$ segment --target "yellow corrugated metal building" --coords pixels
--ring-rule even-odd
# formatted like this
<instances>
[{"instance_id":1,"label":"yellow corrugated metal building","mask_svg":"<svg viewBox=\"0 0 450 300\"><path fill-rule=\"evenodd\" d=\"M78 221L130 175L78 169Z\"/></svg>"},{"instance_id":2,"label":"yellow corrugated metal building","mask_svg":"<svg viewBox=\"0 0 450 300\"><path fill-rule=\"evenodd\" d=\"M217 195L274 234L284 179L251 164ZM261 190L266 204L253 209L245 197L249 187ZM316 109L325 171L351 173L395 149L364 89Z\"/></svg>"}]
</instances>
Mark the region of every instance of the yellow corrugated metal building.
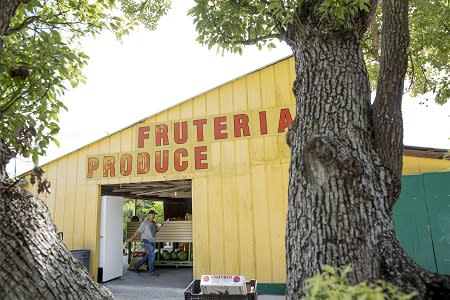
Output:
<instances>
[{"instance_id":1,"label":"yellow corrugated metal building","mask_svg":"<svg viewBox=\"0 0 450 300\"><path fill-rule=\"evenodd\" d=\"M52 193L45 199L58 230L64 232L64 241L70 249L87 249L91 250L90 273L96 278L98 264L100 193L102 185L185 179L192 179L193 253L193 277L198 279L202 274L241 274L249 278L256 278L259 283L281 284L285 282L285 224L287 208L287 197L289 149L285 142L285 132L295 114L295 100L291 92L292 83L295 77L293 58L287 58L201 94L68 154L43 166L52 185ZM405 173L440 171L450 168L450 161L429 159L431 163L422 161L428 159L409 156L405 158Z\"/></svg>"}]
</instances>

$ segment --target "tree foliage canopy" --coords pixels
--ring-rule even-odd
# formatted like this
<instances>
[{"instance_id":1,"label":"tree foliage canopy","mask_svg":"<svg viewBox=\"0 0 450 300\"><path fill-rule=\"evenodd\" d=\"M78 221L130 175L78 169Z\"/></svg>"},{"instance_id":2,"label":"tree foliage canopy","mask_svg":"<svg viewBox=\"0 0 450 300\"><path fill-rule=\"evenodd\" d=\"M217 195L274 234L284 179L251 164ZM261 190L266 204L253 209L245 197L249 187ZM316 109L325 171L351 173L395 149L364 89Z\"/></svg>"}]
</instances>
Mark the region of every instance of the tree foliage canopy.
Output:
<instances>
[{"instance_id":1,"label":"tree foliage canopy","mask_svg":"<svg viewBox=\"0 0 450 300\"><path fill-rule=\"evenodd\" d=\"M306 35L317 29L300 24L297 20L303 20L317 16L329 31L339 29L358 30L348 20L359 11L368 11L370 0L334 0L312 1L268 0L264 1L214 0L195 0L195 6L188 12L194 19L199 36L197 40L210 48L215 47L222 50L241 53L245 45L253 44L260 48L264 46L274 47L273 40L286 41L286 34L290 26L295 26L299 31ZM411 38L409 50L409 64L407 78L410 90L414 96L431 92L436 94L436 102L442 104L446 102L450 95L449 88L449 57L448 30L450 26L450 8L447 0L426 1L422 0L410 0L409 19ZM381 9L378 7L376 16L371 25L371 30L367 32L361 40L373 89L376 85L379 66L379 60L381 25Z\"/></svg>"},{"instance_id":2,"label":"tree foliage canopy","mask_svg":"<svg viewBox=\"0 0 450 300\"><path fill-rule=\"evenodd\" d=\"M155 30L156 29L159 18L167 13L171 6L171 0L163 0L143 1L125 0L121 0L121 9L127 17L131 20L137 21L142 24L147 28L151 30Z\"/></svg>"},{"instance_id":3,"label":"tree foliage canopy","mask_svg":"<svg viewBox=\"0 0 450 300\"><path fill-rule=\"evenodd\" d=\"M450 57L449 33L450 25L450 6L448 1L443 0L435 1L411 0L410 17L410 27L411 37L409 50L410 54L409 68L408 73L413 95L423 94L431 91L436 94L436 102L443 105L450 97L449 83L450 67L449 59Z\"/></svg>"},{"instance_id":4,"label":"tree foliage canopy","mask_svg":"<svg viewBox=\"0 0 450 300\"><path fill-rule=\"evenodd\" d=\"M62 96L69 86L73 87L86 80L81 71L88 61L88 56L80 49L83 38L95 36L103 30L113 31L119 37L127 33L142 18L126 19L118 9L119 1L111 0L90 1L86 0L53 0L47 1L29 0L21 1L9 23L7 30L0 38L0 140L16 155L31 157L36 165L39 156L45 155L46 149L50 142L58 143L55 137L59 130L58 115L61 109L67 109L62 101ZM161 9L145 15L146 25L155 24L165 10ZM127 4L131 1L124 1L124 9L127 14ZM158 4L168 1L153 1Z\"/></svg>"}]
</instances>

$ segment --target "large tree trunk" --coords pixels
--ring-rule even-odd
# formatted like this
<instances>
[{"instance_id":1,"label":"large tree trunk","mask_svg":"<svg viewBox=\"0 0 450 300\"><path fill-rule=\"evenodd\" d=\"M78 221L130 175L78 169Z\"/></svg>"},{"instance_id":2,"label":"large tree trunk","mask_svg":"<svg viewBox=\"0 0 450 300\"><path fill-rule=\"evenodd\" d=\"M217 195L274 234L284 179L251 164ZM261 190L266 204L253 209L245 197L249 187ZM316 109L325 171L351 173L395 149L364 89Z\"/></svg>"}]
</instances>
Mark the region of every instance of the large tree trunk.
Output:
<instances>
[{"instance_id":1,"label":"large tree trunk","mask_svg":"<svg viewBox=\"0 0 450 300\"><path fill-rule=\"evenodd\" d=\"M0 246L0 299L113 299L112 293L105 287L95 282L81 263L73 257L63 242L57 237L56 230L46 206L41 200L23 191L19 188L11 188L6 191L4 184L0 204Z\"/></svg>"},{"instance_id":2,"label":"large tree trunk","mask_svg":"<svg viewBox=\"0 0 450 300\"><path fill-rule=\"evenodd\" d=\"M25 191L17 184L9 180L5 167L13 153L0 142L0 243L0 299L113 299L113 296L109 290L92 279L89 273L80 262L73 257L63 242L57 237L56 230L47 207L44 202Z\"/></svg>"},{"instance_id":3,"label":"large tree trunk","mask_svg":"<svg viewBox=\"0 0 450 300\"><path fill-rule=\"evenodd\" d=\"M321 30L319 20L309 17L301 21L303 26L301 32L289 32L289 42L295 55L297 79L294 84L297 107L297 116L288 134L288 142L291 148L291 156L286 247L287 251L287 299L298 299L305 294L305 280L322 270L322 265L326 264L336 267L352 265L353 271L349 277L351 283L381 279L390 281L405 291L417 290L420 299L444 299L450 291L449 278L430 273L417 266L404 252L399 245L391 216L391 207L399 195L402 160L402 137L401 100L406 63L406 50L408 43L407 18L407 0L383 0L384 45L377 100L372 108L370 100L371 92L359 40L368 23L368 16L356 16L353 26L363 30ZM314 1L306 1L313 6Z\"/></svg>"},{"instance_id":4,"label":"large tree trunk","mask_svg":"<svg viewBox=\"0 0 450 300\"><path fill-rule=\"evenodd\" d=\"M384 227L394 230L384 198L384 175L372 146L372 135L370 121L370 88L363 58L356 39L352 34L336 34L325 37L303 41L295 53L297 81L294 87L297 99L297 115L293 129L293 139L291 143L291 157L287 232L288 266L288 289L290 298L298 299L304 291L304 281L321 270L321 265L343 266L352 263L354 271L352 281L371 280L381 277L380 257L377 248L377 240Z\"/></svg>"},{"instance_id":5,"label":"large tree trunk","mask_svg":"<svg viewBox=\"0 0 450 300\"><path fill-rule=\"evenodd\" d=\"M9 179L6 169L6 165L17 152L10 148L0 139L0 279L0 299L112 299L113 295L107 288L95 282L82 264L73 257L65 245L56 235L56 229L51 220L50 214L44 202L28 193L19 186ZM0 0L0 36L5 35L16 10L22 1L18 0ZM0 113L0 123L2 118Z\"/></svg>"}]
</instances>

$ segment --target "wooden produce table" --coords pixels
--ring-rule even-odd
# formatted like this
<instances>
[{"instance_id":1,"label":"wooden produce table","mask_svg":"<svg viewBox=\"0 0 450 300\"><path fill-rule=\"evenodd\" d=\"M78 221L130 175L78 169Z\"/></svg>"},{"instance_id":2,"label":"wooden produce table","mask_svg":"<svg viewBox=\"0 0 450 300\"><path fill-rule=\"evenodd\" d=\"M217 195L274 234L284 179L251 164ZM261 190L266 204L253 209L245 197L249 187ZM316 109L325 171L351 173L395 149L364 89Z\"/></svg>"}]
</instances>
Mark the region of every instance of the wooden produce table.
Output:
<instances>
[{"instance_id":1,"label":"wooden produce table","mask_svg":"<svg viewBox=\"0 0 450 300\"><path fill-rule=\"evenodd\" d=\"M156 247L158 251L155 255L155 265L178 266L192 266L192 221L164 221L162 226L156 235ZM183 243L187 243L188 252L188 256L187 260L164 260L160 252L162 242ZM127 238L130 238L137 229L141 222L127 222ZM140 233L132 242L140 242L141 240ZM131 245L129 242L129 257L128 261L131 262Z\"/></svg>"}]
</instances>

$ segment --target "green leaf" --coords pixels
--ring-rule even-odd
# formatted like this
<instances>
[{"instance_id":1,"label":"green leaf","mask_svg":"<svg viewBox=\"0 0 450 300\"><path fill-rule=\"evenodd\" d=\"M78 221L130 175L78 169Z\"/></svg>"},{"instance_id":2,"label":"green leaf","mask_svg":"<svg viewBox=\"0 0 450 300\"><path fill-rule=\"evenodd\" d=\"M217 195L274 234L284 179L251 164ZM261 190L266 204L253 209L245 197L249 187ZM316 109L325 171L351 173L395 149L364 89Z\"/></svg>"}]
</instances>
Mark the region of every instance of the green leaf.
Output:
<instances>
[{"instance_id":1,"label":"green leaf","mask_svg":"<svg viewBox=\"0 0 450 300\"><path fill-rule=\"evenodd\" d=\"M88 58L86 54L79 50L80 41L84 38L92 36L104 30L114 29L124 35L135 24L122 16L113 15L118 11L112 11L120 2L112 0L82 1L77 0L47 1L30 0L24 2L18 7L10 23L11 33L1 37L2 41L0 48L0 106L2 110L2 119L0 123L0 138L5 145L26 157L31 157L36 165L40 155L43 155L50 142L58 142L53 138L59 133L58 115L61 110L66 108L61 99L69 85L73 88L86 80L82 73L82 68L86 65ZM9 70L20 69L27 72L27 76L11 78ZM26 26L21 26L24 21L29 21L32 15L34 20Z\"/></svg>"}]
</instances>

